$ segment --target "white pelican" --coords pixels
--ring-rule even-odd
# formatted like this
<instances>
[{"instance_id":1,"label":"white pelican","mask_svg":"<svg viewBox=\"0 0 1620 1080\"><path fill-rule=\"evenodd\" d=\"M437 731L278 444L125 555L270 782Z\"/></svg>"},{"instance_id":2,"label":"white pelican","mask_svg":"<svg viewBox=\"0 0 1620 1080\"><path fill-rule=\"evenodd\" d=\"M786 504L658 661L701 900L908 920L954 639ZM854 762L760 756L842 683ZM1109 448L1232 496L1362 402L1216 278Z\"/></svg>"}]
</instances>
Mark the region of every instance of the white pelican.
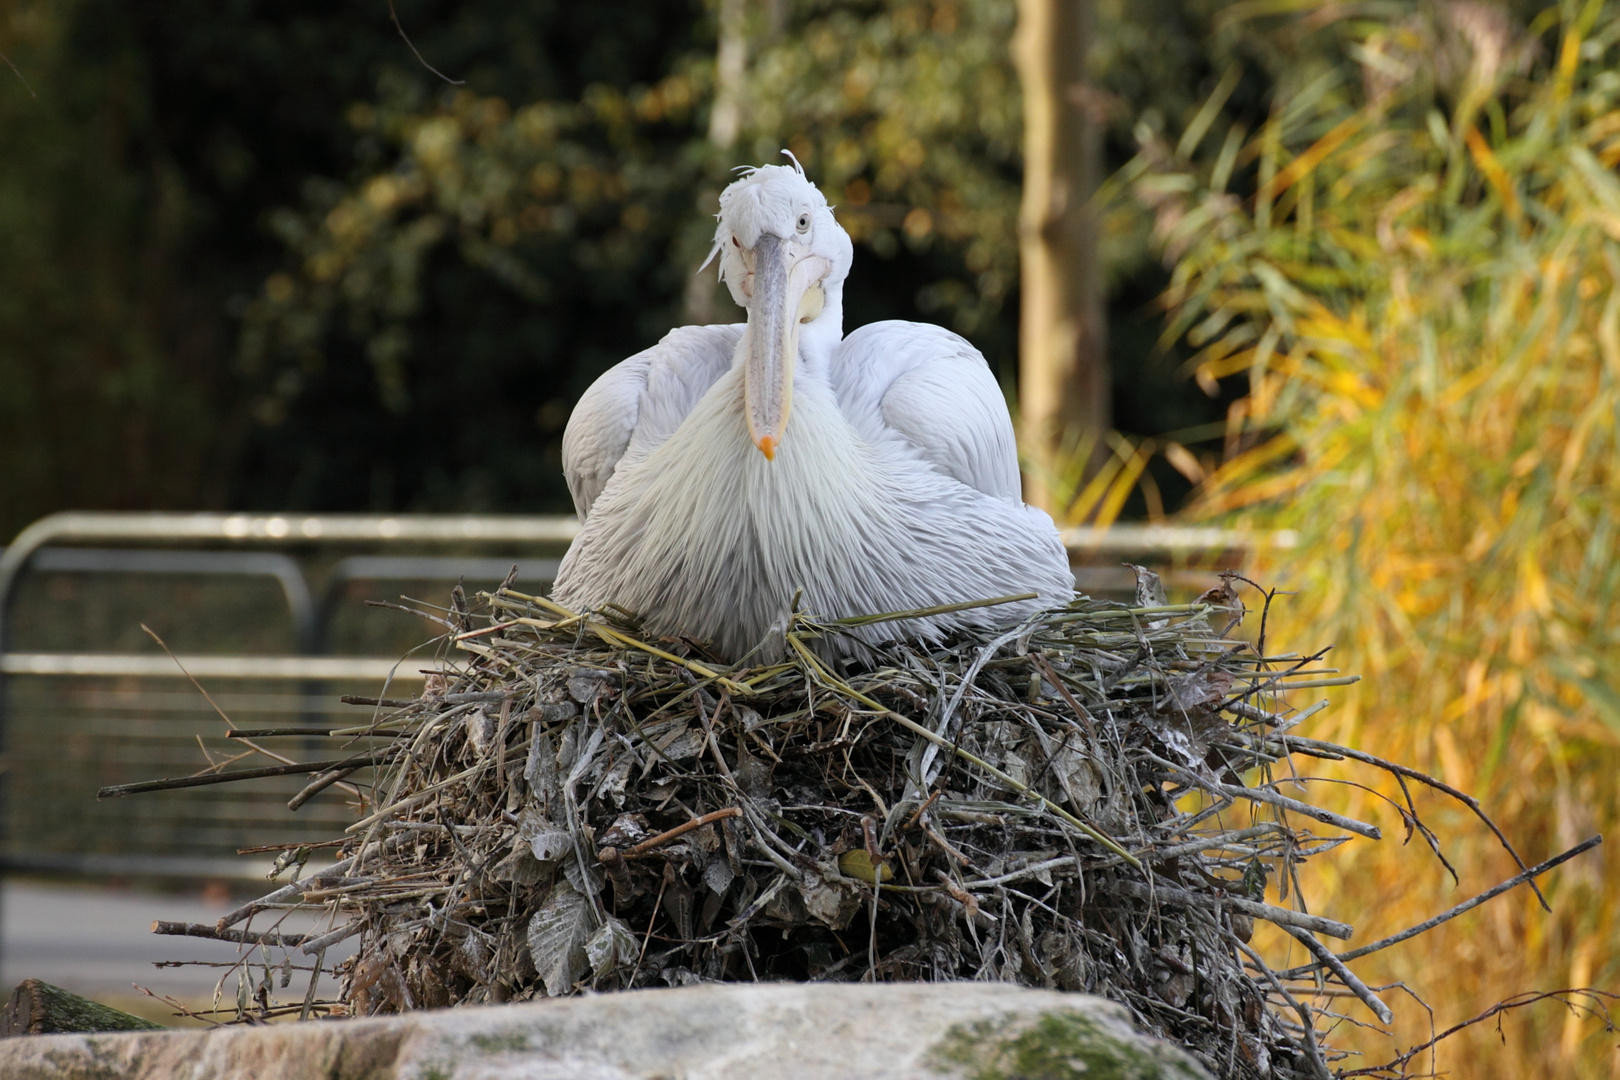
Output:
<instances>
[{"instance_id":1,"label":"white pelican","mask_svg":"<svg viewBox=\"0 0 1620 1080\"><path fill-rule=\"evenodd\" d=\"M562 440L564 472L583 527L559 568L553 596L578 611L615 605L641 616L650 634L687 637L735 660L762 643L775 655L796 595L805 612L824 618L920 609L1028 592L1039 599L857 628L853 633L869 645L902 637L935 639L955 627L1012 625L1038 608L1070 601L1074 582L1058 532L1048 514L1022 503L1013 429L1003 396L982 355L963 338L931 325L888 320L842 335L842 289L854 257L852 244L824 197L795 164L751 169L722 192L715 241L722 278L747 314L746 325L684 327L606 372L581 396ZM856 641L821 642L820 651L844 656L864 651Z\"/></svg>"}]
</instances>

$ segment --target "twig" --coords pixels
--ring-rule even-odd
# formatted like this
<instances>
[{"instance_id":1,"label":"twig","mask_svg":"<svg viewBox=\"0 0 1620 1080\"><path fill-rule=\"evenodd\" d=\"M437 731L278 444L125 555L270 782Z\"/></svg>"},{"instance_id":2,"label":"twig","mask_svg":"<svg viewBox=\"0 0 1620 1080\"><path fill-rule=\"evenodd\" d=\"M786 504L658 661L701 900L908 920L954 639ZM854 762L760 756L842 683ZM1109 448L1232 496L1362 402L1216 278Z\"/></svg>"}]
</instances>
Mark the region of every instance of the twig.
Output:
<instances>
[{"instance_id":1,"label":"twig","mask_svg":"<svg viewBox=\"0 0 1620 1080\"><path fill-rule=\"evenodd\" d=\"M619 857L627 860L642 857L661 845L682 835L689 831L721 820L743 816L741 807L733 806L717 810L691 820L641 842L619 853Z\"/></svg>"},{"instance_id":2,"label":"twig","mask_svg":"<svg viewBox=\"0 0 1620 1080\"><path fill-rule=\"evenodd\" d=\"M232 911L221 917L216 923L216 929L222 931L271 905L288 899L324 881L343 876L357 860L351 856L303 880L296 880Z\"/></svg>"},{"instance_id":3,"label":"twig","mask_svg":"<svg viewBox=\"0 0 1620 1080\"><path fill-rule=\"evenodd\" d=\"M911 731L981 768L1012 789L1035 800L1048 812L1066 821L1138 869L1143 868L1140 860L1117 842L1045 798L1008 774L914 721L891 710L833 677L797 638L789 636L788 642L822 678L850 696Z\"/></svg>"},{"instance_id":4,"label":"twig","mask_svg":"<svg viewBox=\"0 0 1620 1080\"><path fill-rule=\"evenodd\" d=\"M1231 895L1218 896L1196 892L1159 883L1152 887L1134 882L1121 882L1116 886L1125 894L1145 899L1155 898L1174 903L1211 908L1227 907L1245 914L1271 922L1280 926L1312 931L1341 939L1349 939L1353 934L1353 927L1344 923Z\"/></svg>"},{"instance_id":5,"label":"twig","mask_svg":"<svg viewBox=\"0 0 1620 1080\"><path fill-rule=\"evenodd\" d=\"M164 779L109 786L98 789L97 799L122 798L132 794L219 784L243 780L310 773L335 768L348 768L352 770L386 761L394 755L394 749L373 752L346 759L277 766L230 772Z\"/></svg>"},{"instance_id":6,"label":"twig","mask_svg":"<svg viewBox=\"0 0 1620 1080\"><path fill-rule=\"evenodd\" d=\"M1381 832L1377 827L1279 794L1264 786L1252 787L1236 786L1203 779L1181 770L1172 763L1155 756L1155 760L1173 770L1177 780L1208 792L1236 799L1245 799L1270 805L1376 840L1381 838Z\"/></svg>"},{"instance_id":7,"label":"twig","mask_svg":"<svg viewBox=\"0 0 1620 1080\"><path fill-rule=\"evenodd\" d=\"M352 841L344 838L317 842L296 842L240 848L236 849L236 854L241 855L275 852L303 849L313 850L339 847Z\"/></svg>"},{"instance_id":8,"label":"twig","mask_svg":"<svg viewBox=\"0 0 1620 1080\"><path fill-rule=\"evenodd\" d=\"M473 704L494 704L502 702L512 697L513 690L498 690L496 691L474 691L445 694L443 700L450 705Z\"/></svg>"},{"instance_id":9,"label":"twig","mask_svg":"<svg viewBox=\"0 0 1620 1080\"><path fill-rule=\"evenodd\" d=\"M293 947L301 945L308 939L307 935L270 932L263 933L230 929L223 929L205 924L158 920L152 923L150 932L157 935L181 936L217 940L240 944L261 945L276 947Z\"/></svg>"},{"instance_id":10,"label":"twig","mask_svg":"<svg viewBox=\"0 0 1620 1080\"><path fill-rule=\"evenodd\" d=\"M291 798L287 804L288 811L296 811L322 791L357 772L363 766L355 765L350 767L334 769L320 774Z\"/></svg>"},{"instance_id":11,"label":"twig","mask_svg":"<svg viewBox=\"0 0 1620 1080\"><path fill-rule=\"evenodd\" d=\"M214 1028L225 1026L208 1016L190 1010L182 1003L171 996L160 996L146 987L132 983L133 988L145 996L161 1003L173 1010L172 1015L195 1019Z\"/></svg>"},{"instance_id":12,"label":"twig","mask_svg":"<svg viewBox=\"0 0 1620 1080\"><path fill-rule=\"evenodd\" d=\"M933 616L1030 600L1040 598L1038 593L1021 593L988 599L942 605L926 608L869 615L851 616L830 620L827 625L841 627L856 627L891 621L918 619Z\"/></svg>"},{"instance_id":13,"label":"twig","mask_svg":"<svg viewBox=\"0 0 1620 1080\"><path fill-rule=\"evenodd\" d=\"M345 925L320 936L304 941L301 946L301 950L304 954L313 956L324 953L327 949L360 931L367 921L364 916Z\"/></svg>"},{"instance_id":14,"label":"twig","mask_svg":"<svg viewBox=\"0 0 1620 1080\"><path fill-rule=\"evenodd\" d=\"M1318 1080L1334 1080L1323 1057L1317 1040L1310 1008L1292 995L1266 965L1258 953L1230 932L1225 935L1230 944L1249 958L1278 995L1284 999L1300 1018L1302 1035L1305 1042L1306 1059Z\"/></svg>"},{"instance_id":15,"label":"twig","mask_svg":"<svg viewBox=\"0 0 1620 1080\"><path fill-rule=\"evenodd\" d=\"M646 952L651 938L652 932L669 880L668 876L662 876L658 895L652 907L647 927L645 931L636 963L638 970Z\"/></svg>"},{"instance_id":16,"label":"twig","mask_svg":"<svg viewBox=\"0 0 1620 1080\"><path fill-rule=\"evenodd\" d=\"M1603 838L1600 834L1589 838L1576 846L1505 881L1478 895L1410 928L1370 944L1336 955L1338 961L1350 961L1405 941L1454 918L1534 878L1600 844ZM1293 978L1309 970L1315 965L1305 965L1281 973L1282 977Z\"/></svg>"},{"instance_id":17,"label":"twig","mask_svg":"<svg viewBox=\"0 0 1620 1080\"><path fill-rule=\"evenodd\" d=\"M457 86L464 85L464 80L458 80L452 79L440 72L425 60L407 35L396 13L394 0L388 0L388 6L390 17L400 36L422 66L450 85Z\"/></svg>"},{"instance_id":18,"label":"twig","mask_svg":"<svg viewBox=\"0 0 1620 1080\"><path fill-rule=\"evenodd\" d=\"M917 824L927 810L941 796L941 790L937 789L920 805L902 827L902 831L909 830Z\"/></svg>"},{"instance_id":19,"label":"twig","mask_svg":"<svg viewBox=\"0 0 1620 1080\"><path fill-rule=\"evenodd\" d=\"M322 948L314 956L311 975L301 1007L299 1017L300 1021L308 1020L315 1003L317 987L324 963L326 950Z\"/></svg>"},{"instance_id":20,"label":"twig","mask_svg":"<svg viewBox=\"0 0 1620 1080\"><path fill-rule=\"evenodd\" d=\"M387 708L407 708L418 703L413 700L365 697L352 695L342 695L339 699L340 703L363 706Z\"/></svg>"},{"instance_id":21,"label":"twig","mask_svg":"<svg viewBox=\"0 0 1620 1080\"><path fill-rule=\"evenodd\" d=\"M1385 760L1361 751L1298 736L1277 736L1287 747L1297 746L1307 752L1325 752L1370 764L1396 775L1413 779L1442 792L1467 806L1483 824L1488 827L1521 870L1528 869L1518 853L1498 827L1483 810L1476 799L1436 778L1409 767ZM1550 906L1534 881L1530 880L1530 885L1544 911L1551 913Z\"/></svg>"},{"instance_id":22,"label":"twig","mask_svg":"<svg viewBox=\"0 0 1620 1080\"><path fill-rule=\"evenodd\" d=\"M1308 932L1293 926L1284 926L1284 930L1306 947L1322 966L1326 967L1370 1010L1386 1025L1393 1023L1394 1017L1388 1006L1373 994L1361 980L1357 977L1335 956Z\"/></svg>"},{"instance_id":23,"label":"twig","mask_svg":"<svg viewBox=\"0 0 1620 1080\"><path fill-rule=\"evenodd\" d=\"M1548 1000L1555 1000L1572 1009L1583 1009L1602 1020L1606 1031L1613 1032L1616 1028L1604 1002L1620 1001L1620 995L1588 987L1577 987L1541 992L1526 992L1498 1002L1478 1015L1452 1026L1424 1043L1413 1047L1386 1063L1342 1072L1340 1078L1359 1076L1388 1076L1400 1070L1399 1075L1406 1075L1403 1067L1408 1061L1461 1031L1504 1013ZM1578 1006L1568 999L1582 996L1592 999L1598 1004Z\"/></svg>"},{"instance_id":24,"label":"twig","mask_svg":"<svg viewBox=\"0 0 1620 1080\"><path fill-rule=\"evenodd\" d=\"M179 659L169 648L160 636L145 623L140 623L141 629L154 640L193 686L199 692L229 729L234 729L235 725L196 678L186 669ZM257 744L244 739L242 744L272 759L287 764L293 764L292 759L264 748ZM357 797L360 793L358 789L346 784L344 789Z\"/></svg>"},{"instance_id":25,"label":"twig","mask_svg":"<svg viewBox=\"0 0 1620 1080\"><path fill-rule=\"evenodd\" d=\"M13 72L28 91L31 97L37 100L37 95L31 86L13 61L4 53L0 51L0 57Z\"/></svg>"}]
</instances>

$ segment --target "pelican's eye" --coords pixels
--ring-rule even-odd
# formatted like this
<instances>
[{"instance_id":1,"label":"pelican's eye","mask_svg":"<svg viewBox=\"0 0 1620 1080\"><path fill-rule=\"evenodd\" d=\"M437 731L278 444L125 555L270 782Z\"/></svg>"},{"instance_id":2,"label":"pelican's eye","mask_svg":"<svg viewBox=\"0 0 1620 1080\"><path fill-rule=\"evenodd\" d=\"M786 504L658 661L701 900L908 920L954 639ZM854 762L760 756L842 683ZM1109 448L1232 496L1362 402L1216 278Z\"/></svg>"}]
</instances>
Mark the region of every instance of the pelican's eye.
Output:
<instances>
[{"instance_id":1,"label":"pelican's eye","mask_svg":"<svg viewBox=\"0 0 1620 1080\"><path fill-rule=\"evenodd\" d=\"M807 213L801 213L797 220L797 231L800 233L807 233L810 227L810 215Z\"/></svg>"}]
</instances>

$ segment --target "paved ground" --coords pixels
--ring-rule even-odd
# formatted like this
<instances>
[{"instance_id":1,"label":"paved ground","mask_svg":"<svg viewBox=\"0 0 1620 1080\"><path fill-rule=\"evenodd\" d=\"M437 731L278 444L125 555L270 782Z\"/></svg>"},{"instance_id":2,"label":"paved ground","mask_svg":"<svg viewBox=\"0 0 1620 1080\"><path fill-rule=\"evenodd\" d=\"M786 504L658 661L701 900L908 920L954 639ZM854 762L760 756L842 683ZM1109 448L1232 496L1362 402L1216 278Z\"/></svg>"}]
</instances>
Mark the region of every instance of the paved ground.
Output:
<instances>
[{"instance_id":1,"label":"paved ground","mask_svg":"<svg viewBox=\"0 0 1620 1080\"><path fill-rule=\"evenodd\" d=\"M37 977L75 992L168 1023L167 1008L144 997L135 986L180 999L193 1008L208 1006L222 967L155 967L153 961L201 960L227 964L236 958L235 945L151 934L150 925L156 919L211 923L237 903L231 898L149 893L6 879L0 891L0 999L25 978ZM308 977L295 972L292 988L277 994L294 996ZM329 998L335 992L331 977L323 977L318 995ZM234 981L224 988L227 1002L234 998ZM328 953L328 962L342 958L339 948Z\"/></svg>"}]
</instances>

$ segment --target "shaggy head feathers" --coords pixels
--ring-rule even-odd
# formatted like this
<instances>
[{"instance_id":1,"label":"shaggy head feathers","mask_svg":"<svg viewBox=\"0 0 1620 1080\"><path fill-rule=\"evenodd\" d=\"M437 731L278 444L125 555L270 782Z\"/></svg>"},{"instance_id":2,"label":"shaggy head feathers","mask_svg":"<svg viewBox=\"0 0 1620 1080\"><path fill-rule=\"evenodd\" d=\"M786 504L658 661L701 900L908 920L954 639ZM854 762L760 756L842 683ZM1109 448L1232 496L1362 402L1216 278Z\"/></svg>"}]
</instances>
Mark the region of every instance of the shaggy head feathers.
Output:
<instances>
[{"instance_id":1,"label":"shaggy head feathers","mask_svg":"<svg viewBox=\"0 0 1620 1080\"><path fill-rule=\"evenodd\" d=\"M766 165L747 169L720 196L720 209L710 261L719 256L721 278L728 284L738 305L747 306L739 287L748 272L742 251L754 248L765 232L787 239L798 238L808 243L811 253L827 259L832 268L824 284L835 287L847 277L853 260L853 246L823 195L794 160L791 166ZM808 217L808 229L800 230L799 223Z\"/></svg>"}]
</instances>

